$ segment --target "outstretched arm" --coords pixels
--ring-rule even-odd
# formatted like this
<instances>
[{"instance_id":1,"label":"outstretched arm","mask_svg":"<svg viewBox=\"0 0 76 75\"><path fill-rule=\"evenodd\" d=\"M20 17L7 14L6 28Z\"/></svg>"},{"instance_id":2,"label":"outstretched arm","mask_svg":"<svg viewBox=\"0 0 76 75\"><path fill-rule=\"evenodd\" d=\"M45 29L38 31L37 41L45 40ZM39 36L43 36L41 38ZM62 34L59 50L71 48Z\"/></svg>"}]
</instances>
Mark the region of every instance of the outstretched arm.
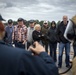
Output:
<instances>
[{"instance_id":1,"label":"outstretched arm","mask_svg":"<svg viewBox=\"0 0 76 75\"><path fill-rule=\"evenodd\" d=\"M31 75L59 75L58 72L58 70L54 62L50 56L46 53L44 48L42 47L44 46L42 46L37 42L34 43L35 47L34 49L34 47L30 47L30 51L31 49L33 53L34 51L35 55L25 54L25 52L22 56L22 58L20 66L20 70L25 70L23 72L27 73L25 74L28 75L26 74ZM23 66L23 67L22 68L22 66Z\"/></svg>"}]
</instances>

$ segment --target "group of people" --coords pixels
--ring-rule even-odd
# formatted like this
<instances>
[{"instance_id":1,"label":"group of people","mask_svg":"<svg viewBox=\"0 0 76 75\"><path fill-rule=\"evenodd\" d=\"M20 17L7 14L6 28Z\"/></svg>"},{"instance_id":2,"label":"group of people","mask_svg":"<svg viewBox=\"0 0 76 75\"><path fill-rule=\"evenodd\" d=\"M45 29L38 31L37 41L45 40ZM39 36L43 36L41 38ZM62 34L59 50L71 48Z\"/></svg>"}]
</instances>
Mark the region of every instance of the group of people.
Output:
<instances>
[{"instance_id":1,"label":"group of people","mask_svg":"<svg viewBox=\"0 0 76 75\"><path fill-rule=\"evenodd\" d=\"M53 21L51 22L51 26L48 25L48 21L44 21L42 27L40 24L36 24L35 26L35 21L34 20L30 20L29 23L28 28L25 24L24 26L24 19L22 18L20 18L17 20L18 24L14 26L13 24L13 20L11 19L8 20L8 24L5 28L5 34L4 41L8 44L12 45L12 43L15 44L15 47L23 48L24 49L28 49L31 44L32 46L33 42L38 41L41 45L45 47L46 52L48 53L48 45L50 45L50 57L51 55L56 63L57 59L56 52L57 44L57 40L56 36L57 38L56 33L56 25L55 21Z\"/></svg>"},{"instance_id":2,"label":"group of people","mask_svg":"<svg viewBox=\"0 0 76 75\"><path fill-rule=\"evenodd\" d=\"M5 42L9 44L12 44L12 41L15 45L15 47L23 48L24 49L28 49L30 45L33 45L33 42L37 41L38 42L43 46L44 46L47 53L48 53L48 45L50 50L50 55L53 59L55 63L57 60L57 52L56 54L57 47L57 43L59 43L58 51L59 51L58 63L58 67L61 68L62 66L62 58L64 49L65 49L66 59L65 58L66 66L66 67L70 67L70 60L69 62L70 56L70 42L64 37L64 33L68 23L68 18L65 14L62 19L63 19L61 23L57 26L55 21L52 21L50 26L49 24L48 26L48 21L44 21L42 27L40 24L36 24L35 26L35 22L34 20L30 20L29 23L28 28L25 24L24 26L24 19L22 18L20 18L17 20L18 24L14 26L13 24L13 20L9 19L8 22L8 26L5 27L6 36L5 37Z\"/></svg>"},{"instance_id":3,"label":"group of people","mask_svg":"<svg viewBox=\"0 0 76 75\"><path fill-rule=\"evenodd\" d=\"M66 67L68 67L69 69L70 65L70 60L69 62L70 56L70 43L68 39L66 38L65 38L64 34L66 30L66 28L68 24L68 18L65 14L62 19L63 19L57 27L55 21L52 21L50 26L48 25L48 21L44 21L42 27L40 24L36 24L36 26L34 20L30 20L29 23L28 28L25 24L24 26L24 19L22 18L20 18L17 20L18 24L14 26L13 24L13 20L11 19L8 20L8 26L5 27L3 23L1 22L4 20L0 14L0 49L1 47L0 52L0 75L59 75L58 70L59 67L60 69L62 66L62 60L63 52L65 49L66 59L65 57ZM57 43L59 43L58 49L59 53L58 60L58 68L57 67L55 64L55 63L57 60L57 56L56 51L57 47ZM50 52L50 57L48 54L48 46L49 44ZM72 46L74 47L74 56L76 55L75 52L76 48L75 48L76 46ZM15 44L15 48L12 47L12 43ZM70 34L69 38L71 36ZM27 50L24 49L26 48ZM26 45L27 43L27 47Z\"/></svg>"}]
</instances>

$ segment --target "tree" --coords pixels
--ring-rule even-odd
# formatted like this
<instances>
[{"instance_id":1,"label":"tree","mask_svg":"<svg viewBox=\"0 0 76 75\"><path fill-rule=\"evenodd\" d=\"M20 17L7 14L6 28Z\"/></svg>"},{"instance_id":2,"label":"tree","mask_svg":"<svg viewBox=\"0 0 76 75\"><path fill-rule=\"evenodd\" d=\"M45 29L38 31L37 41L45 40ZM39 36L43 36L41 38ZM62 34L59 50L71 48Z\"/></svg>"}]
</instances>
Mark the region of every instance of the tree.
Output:
<instances>
[{"instance_id":1,"label":"tree","mask_svg":"<svg viewBox=\"0 0 76 75\"><path fill-rule=\"evenodd\" d=\"M41 21L38 23L42 26L43 25L43 21Z\"/></svg>"},{"instance_id":2,"label":"tree","mask_svg":"<svg viewBox=\"0 0 76 75\"><path fill-rule=\"evenodd\" d=\"M58 21L57 24L57 28L58 26L59 25L61 21Z\"/></svg>"},{"instance_id":3,"label":"tree","mask_svg":"<svg viewBox=\"0 0 76 75\"><path fill-rule=\"evenodd\" d=\"M35 24L39 24L39 20L35 20Z\"/></svg>"}]
</instances>

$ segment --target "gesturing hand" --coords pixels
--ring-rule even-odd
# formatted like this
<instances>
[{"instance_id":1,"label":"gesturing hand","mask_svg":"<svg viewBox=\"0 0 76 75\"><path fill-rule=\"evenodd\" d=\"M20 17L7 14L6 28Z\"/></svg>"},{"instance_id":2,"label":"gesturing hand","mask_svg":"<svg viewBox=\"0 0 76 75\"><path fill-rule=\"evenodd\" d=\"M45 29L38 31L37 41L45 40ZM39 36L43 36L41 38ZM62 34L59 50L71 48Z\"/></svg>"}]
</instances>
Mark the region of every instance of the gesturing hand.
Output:
<instances>
[{"instance_id":1,"label":"gesturing hand","mask_svg":"<svg viewBox=\"0 0 76 75\"><path fill-rule=\"evenodd\" d=\"M36 47L30 46L29 49L36 54L40 54L41 52L45 52L45 48L37 42L34 42L34 46Z\"/></svg>"}]
</instances>

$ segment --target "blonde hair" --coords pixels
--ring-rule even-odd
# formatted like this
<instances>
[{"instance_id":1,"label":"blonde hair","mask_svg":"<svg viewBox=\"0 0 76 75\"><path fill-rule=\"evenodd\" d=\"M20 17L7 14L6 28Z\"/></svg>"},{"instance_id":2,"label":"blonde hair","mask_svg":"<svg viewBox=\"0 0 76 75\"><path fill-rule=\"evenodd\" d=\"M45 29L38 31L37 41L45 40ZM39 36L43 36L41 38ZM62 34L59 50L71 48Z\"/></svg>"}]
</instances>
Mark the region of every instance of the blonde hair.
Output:
<instances>
[{"instance_id":1,"label":"blonde hair","mask_svg":"<svg viewBox=\"0 0 76 75\"><path fill-rule=\"evenodd\" d=\"M39 27L41 30L41 28L40 24L36 24L34 27L34 28L36 31Z\"/></svg>"}]
</instances>

